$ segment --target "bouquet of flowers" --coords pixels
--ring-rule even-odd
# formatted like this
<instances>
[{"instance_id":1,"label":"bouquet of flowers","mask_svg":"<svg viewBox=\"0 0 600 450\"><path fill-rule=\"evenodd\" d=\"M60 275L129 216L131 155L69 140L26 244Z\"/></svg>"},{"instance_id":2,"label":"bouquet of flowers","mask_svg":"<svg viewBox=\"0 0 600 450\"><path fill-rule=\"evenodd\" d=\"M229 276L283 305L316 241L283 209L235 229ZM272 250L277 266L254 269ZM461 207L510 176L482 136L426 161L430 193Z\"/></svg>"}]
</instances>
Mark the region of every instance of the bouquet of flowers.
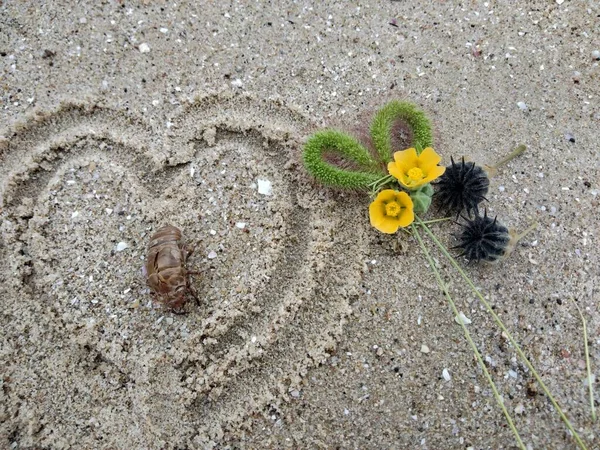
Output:
<instances>
[{"instance_id":1,"label":"bouquet of flowers","mask_svg":"<svg viewBox=\"0 0 600 450\"><path fill-rule=\"evenodd\" d=\"M371 150L348 134L330 129L319 131L310 136L304 147L303 162L308 172L323 184L338 188L364 191L372 197L368 212L371 225L380 232L392 235L402 229L416 239L466 338L471 347L520 448L526 448L502 399L477 347L470 334L464 315L460 314L424 241L421 230L433 241L488 311L550 400L580 448L585 449L585 445L529 360L502 321L447 248L429 228L430 223L452 219L462 227L456 248L461 250L460 256L474 262L497 262L509 255L521 238L535 228L535 224L520 234L509 230L495 218L489 217L486 210L480 212L480 206L486 199L489 187L489 177L496 173L499 167L525 151L526 147L522 145L492 166L480 166L462 159L458 163L452 158L448 167L440 165L442 159L433 148L431 125L426 115L414 105L406 102L392 101L377 111L370 125ZM410 148L394 151L392 134L398 125L407 130L411 140ZM435 198L439 210L452 216L426 220L422 219ZM588 358L588 370L592 415L595 420L595 415ZM584 340L587 341L584 320Z\"/></svg>"}]
</instances>

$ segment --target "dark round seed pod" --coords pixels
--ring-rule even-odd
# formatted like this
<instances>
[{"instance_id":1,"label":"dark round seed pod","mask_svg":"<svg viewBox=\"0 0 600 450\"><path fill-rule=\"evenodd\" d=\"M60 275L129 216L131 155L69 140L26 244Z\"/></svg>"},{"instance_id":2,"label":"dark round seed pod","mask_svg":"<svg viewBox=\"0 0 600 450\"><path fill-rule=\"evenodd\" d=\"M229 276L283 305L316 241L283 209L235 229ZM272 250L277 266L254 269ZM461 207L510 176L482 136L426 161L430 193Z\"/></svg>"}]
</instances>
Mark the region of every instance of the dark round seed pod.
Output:
<instances>
[{"instance_id":1,"label":"dark round seed pod","mask_svg":"<svg viewBox=\"0 0 600 450\"><path fill-rule=\"evenodd\" d=\"M455 248L459 248L463 250L461 256L465 256L468 260L477 262L482 261L492 262L496 261L505 255L511 238L508 229L497 221L496 217L493 219L487 216L487 210L483 217L477 214L474 219L470 219L463 217L466 223L462 224L463 229L459 236L460 242Z\"/></svg>"},{"instance_id":2,"label":"dark round seed pod","mask_svg":"<svg viewBox=\"0 0 600 450\"><path fill-rule=\"evenodd\" d=\"M452 164L446 168L445 172L440 178L436 186L435 196L441 209L445 210L449 213L455 212L458 216L464 209L470 218L472 213L479 214L478 205L484 200L489 188L489 178L484 170L473 162L464 162L464 156L461 162L457 163L451 158Z\"/></svg>"}]
</instances>

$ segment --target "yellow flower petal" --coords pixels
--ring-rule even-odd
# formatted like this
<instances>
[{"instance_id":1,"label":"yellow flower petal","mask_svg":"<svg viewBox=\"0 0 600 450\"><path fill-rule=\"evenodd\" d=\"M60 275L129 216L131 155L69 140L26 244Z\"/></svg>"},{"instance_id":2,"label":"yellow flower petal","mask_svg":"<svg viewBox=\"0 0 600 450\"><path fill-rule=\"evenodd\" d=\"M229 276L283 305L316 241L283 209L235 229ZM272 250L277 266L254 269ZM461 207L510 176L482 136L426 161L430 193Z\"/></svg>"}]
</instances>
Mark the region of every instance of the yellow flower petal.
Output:
<instances>
[{"instance_id":1,"label":"yellow flower petal","mask_svg":"<svg viewBox=\"0 0 600 450\"><path fill-rule=\"evenodd\" d=\"M429 168L435 166L439 164L442 158L430 147L426 147L419 156L419 167L424 169Z\"/></svg>"},{"instance_id":2,"label":"yellow flower petal","mask_svg":"<svg viewBox=\"0 0 600 450\"><path fill-rule=\"evenodd\" d=\"M428 173L426 178L425 179L427 183L436 179L445 173L446 167L440 166L434 166Z\"/></svg>"},{"instance_id":3,"label":"yellow flower petal","mask_svg":"<svg viewBox=\"0 0 600 450\"><path fill-rule=\"evenodd\" d=\"M412 208L410 209L406 208L408 209L403 210L403 211L400 217L399 216L398 225L400 227L406 227L413 223L415 217L414 212Z\"/></svg>"},{"instance_id":4,"label":"yellow flower petal","mask_svg":"<svg viewBox=\"0 0 600 450\"><path fill-rule=\"evenodd\" d=\"M396 162L389 162L388 165L388 172L394 177L399 180L406 176L405 175L397 164Z\"/></svg>"},{"instance_id":5,"label":"yellow flower petal","mask_svg":"<svg viewBox=\"0 0 600 450\"><path fill-rule=\"evenodd\" d=\"M411 168L417 166L419 159L415 148L410 148L405 150L396 152L394 154L394 162L399 168L405 172Z\"/></svg>"}]
</instances>

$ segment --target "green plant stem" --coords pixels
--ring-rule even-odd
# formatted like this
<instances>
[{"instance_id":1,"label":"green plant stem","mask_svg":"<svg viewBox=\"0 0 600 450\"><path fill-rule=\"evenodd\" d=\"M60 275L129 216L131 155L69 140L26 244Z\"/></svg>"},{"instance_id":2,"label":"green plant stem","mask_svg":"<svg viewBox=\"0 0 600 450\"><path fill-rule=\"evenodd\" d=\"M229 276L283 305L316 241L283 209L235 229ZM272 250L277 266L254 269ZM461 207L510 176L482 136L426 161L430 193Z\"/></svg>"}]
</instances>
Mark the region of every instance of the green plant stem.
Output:
<instances>
[{"instance_id":1,"label":"green plant stem","mask_svg":"<svg viewBox=\"0 0 600 450\"><path fill-rule=\"evenodd\" d=\"M371 197L375 197L381 189L383 187L387 184L392 182L395 178L391 175L387 175L369 184L368 186L371 190Z\"/></svg>"},{"instance_id":2,"label":"green plant stem","mask_svg":"<svg viewBox=\"0 0 600 450\"><path fill-rule=\"evenodd\" d=\"M586 362L588 385L589 390L591 413L592 419L595 423L596 419L596 415L594 401L594 395L592 379L591 368L588 345L587 328L586 321L581 310L573 298L571 300L577 309L581 319L583 326L584 349Z\"/></svg>"},{"instance_id":3,"label":"green plant stem","mask_svg":"<svg viewBox=\"0 0 600 450\"><path fill-rule=\"evenodd\" d=\"M415 219L425 230L430 237L436 244L476 295L491 315L496 323L502 330L508 338L511 344L527 367L531 372L538 383L551 402L561 418L569 430L572 434L578 445L583 450L587 450L587 448L562 410L542 380L540 376L528 359L520 347L499 317L494 311L482 295L477 289L474 284L450 254L446 248L426 225L422 223L421 218L417 217Z\"/></svg>"},{"instance_id":4,"label":"green plant stem","mask_svg":"<svg viewBox=\"0 0 600 450\"><path fill-rule=\"evenodd\" d=\"M519 156L525 152L527 147L523 144L518 145L513 151L495 163L493 167L497 169L498 168L507 163L516 157Z\"/></svg>"},{"instance_id":5,"label":"green plant stem","mask_svg":"<svg viewBox=\"0 0 600 450\"><path fill-rule=\"evenodd\" d=\"M495 399L502 410L520 448L524 450L527 449L521 438L509 413L483 360L482 356L472 338L464 322L460 319L460 323L466 338L470 345L478 361L493 392ZM459 312L456 305L447 289L435 264L416 227L413 222L412 228L413 233L416 237L422 250L423 251L439 285L442 289L451 307L455 317L459 316Z\"/></svg>"},{"instance_id":6,"label":"green plant stem","mask_svg":"<svg viewBox=\"0 0 600 450\"><path fill-rule=\"evenodd\" d=\"M525 152L527 148L524 144L520 144L510 153L496 162L495 164L491 165L484 165L485 169L487 170L490 177L492 177L496 175L498 171L499 167L507 163L516 157L519 156Z\"/></svg>"},{"instance_id":7,"label":"green plant stem","mask_svg":"<svg viewBox=\"0 0 600 450\"><path fill-rule=\"evenodd\" d=\"M424 224L429 224L441 222L451 220L454 218L452 217L444 217L446 218L441 218L424 221L421 222Z\"/></svg>"}]
</instances>

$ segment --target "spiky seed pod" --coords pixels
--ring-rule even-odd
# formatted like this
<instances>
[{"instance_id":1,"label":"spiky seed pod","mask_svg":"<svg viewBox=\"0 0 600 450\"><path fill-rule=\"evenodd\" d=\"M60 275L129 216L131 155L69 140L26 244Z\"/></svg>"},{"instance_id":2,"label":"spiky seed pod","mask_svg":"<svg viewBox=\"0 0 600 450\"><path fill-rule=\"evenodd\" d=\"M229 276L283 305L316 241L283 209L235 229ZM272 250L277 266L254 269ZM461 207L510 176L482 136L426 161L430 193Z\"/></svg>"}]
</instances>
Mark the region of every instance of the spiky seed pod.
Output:
<instances>
[{"instance_id":1,"label":"spiky seed pod","mask_svg":"<svg viewBox=\"0 0 600 450\"><path fill-rule=\"evenodd\" d=\"M468 260L477 262L480 261L494 262L504 256L511 239L508 229L497 221L496 217L493 219L487 216L487 210L482 218L478 213L473 220L463 217L467 223L462 224L464 230L459 234L460 243L453 248L461 248L463 251L460 256L465 256Z\"/></svg>"},{"instance_id":2,"label":"spiky seed pod","mask_svg":"<svg viewBox=\"0 0 600 450\"><path fill-rule=\"evenodd\" d=\"M471 162L465 162L464 159L458 164L451 158L452 165L448 166L436 185L436 190L435 197L439 203L440 209L444 209L448 212L455 212L458 216L464 209L470 218L473 211L477 217L479 214L478 205L484 200L489 188L489 179L485 171L480 167Z\"/></svg>"}]
</instances>

